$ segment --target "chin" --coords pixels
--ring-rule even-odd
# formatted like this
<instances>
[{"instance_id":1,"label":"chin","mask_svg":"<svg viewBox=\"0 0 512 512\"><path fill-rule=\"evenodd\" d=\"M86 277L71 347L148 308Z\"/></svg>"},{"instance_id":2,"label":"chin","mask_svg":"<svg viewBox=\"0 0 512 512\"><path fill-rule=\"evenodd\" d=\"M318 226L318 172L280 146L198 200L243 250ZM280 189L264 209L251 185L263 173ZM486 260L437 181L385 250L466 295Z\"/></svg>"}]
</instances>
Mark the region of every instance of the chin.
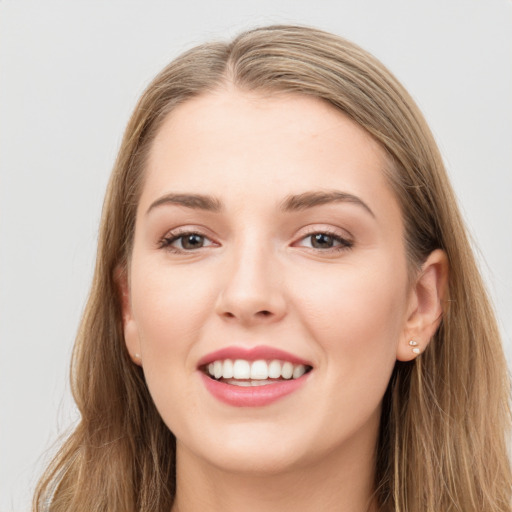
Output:
<instances>
[{"instance_id":1,"label":"chin","mask_svg":"<svg viewBox=\"0 0 512 512\"><path fill-rule=\"evenodd\" d=\"M225 429L216 429L210 434L203 431L201 437L195 440L191 438L183 439L184 443L178 442L178 455L181 448L220 470L239 474L256 475L268 475L286 472L302 465L307 458L307 449L308 443L303 435L295 436L289 432L283 432L281 428L263 427L259 429L254 425L244 424L246 425L232 425Z\"/></svg>"},{"instance_id":2,"label":"chin","mask_svg":"<svg viewBox=\"0 0 512 512\"><path fill-rule=\"evenodd\" d=\"M208 454L208 462L213 466L222 471L239 475L262 476L266 476L285 473L302 466L302 461L300 456L296 452L279 449L279 443L277 442L272 446L268 446L263 450L261 446L255 444L250 449L242 451L229 448L222 453Z\"/></svg>"}]
</instances>

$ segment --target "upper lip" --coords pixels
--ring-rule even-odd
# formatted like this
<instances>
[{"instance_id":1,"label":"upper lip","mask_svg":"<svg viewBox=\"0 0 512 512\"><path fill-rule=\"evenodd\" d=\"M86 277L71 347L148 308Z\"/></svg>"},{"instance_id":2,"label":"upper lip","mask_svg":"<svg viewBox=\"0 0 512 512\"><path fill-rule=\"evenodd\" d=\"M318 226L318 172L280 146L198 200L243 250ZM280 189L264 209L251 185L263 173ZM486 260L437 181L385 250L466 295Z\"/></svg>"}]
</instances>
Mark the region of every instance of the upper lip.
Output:
<instances>
[{"instance_id":1,"label":"upper lip","mask_svg":"<svg viewBox=\"0 0 512 512\"><path fill-rule=\"evenodd\" d=\"M294 364L301 364L307 366L312 366L311 363L295 355L280 349L268 346L261 345L257 346L251 347L232 346L223 348L205 355L198 361L198 368L218 360L233 359L231 360L241 359L250 361L261 360L277 360L288 361Z\"/></svg>"}]
</instances>

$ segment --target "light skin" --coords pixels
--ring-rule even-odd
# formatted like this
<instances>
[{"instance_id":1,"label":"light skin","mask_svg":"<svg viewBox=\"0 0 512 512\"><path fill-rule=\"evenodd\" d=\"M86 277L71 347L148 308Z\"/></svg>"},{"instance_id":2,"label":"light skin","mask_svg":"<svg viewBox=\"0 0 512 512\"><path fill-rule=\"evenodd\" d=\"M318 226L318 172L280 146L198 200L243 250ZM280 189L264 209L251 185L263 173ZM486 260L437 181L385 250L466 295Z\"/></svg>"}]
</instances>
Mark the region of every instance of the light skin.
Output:
<instances>
[{"instance_id":1,"label":"light skin","mask_svg":"<svg viewBox=\"0 0 512 512\"><path fill-rule=\"evenodd\" d=\"M122 282L125 340L134 363L142 366L151 395L163 419L177 438L177 492L173 511L326 511L361 512L373 509L374 465L382 399L396 360L407 361L417 357L408 342L414 338L422 352L438 326L447 274L446 258L442 251L434 251L410 280L403 239L404 229L400 208L386 180L384 169L388 164L384 151L364 130L341 113L318 100L300 95L263 96L226 87L182 104L165 120L152 146L138 208L134 241L127 281ZM259 407L236 407L219 401L206 390L197 363L204 355L229 346L249 347L264 345L284 350L310 362L313 368L301 388L273 403Z\"/></svg>"}]
</instances>

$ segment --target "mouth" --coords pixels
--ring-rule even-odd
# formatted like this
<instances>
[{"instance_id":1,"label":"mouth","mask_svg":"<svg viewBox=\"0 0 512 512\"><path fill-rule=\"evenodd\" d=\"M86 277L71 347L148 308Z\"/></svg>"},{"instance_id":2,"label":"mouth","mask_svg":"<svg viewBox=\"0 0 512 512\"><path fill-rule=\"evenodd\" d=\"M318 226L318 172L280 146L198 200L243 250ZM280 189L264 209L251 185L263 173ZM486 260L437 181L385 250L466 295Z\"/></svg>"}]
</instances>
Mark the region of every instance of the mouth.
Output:
<instances>
[{"instance_id":1,"label":"mouth","mask_svg":"<svg viewBox=\"0 0 512 512\"><path fill-rule=\"evenodd\" d=\"M287 352L270 347L258 346L253 348L233 347L225 348L208 355L201 359L198 364L198 369L206 389L216 398L227 405L242 407L257 407L267 405L300 389L308 379L314 367L306 361Z\"/></svg>"},{"instance_id":2,"label":"mouth","mask_svg":"<svg viewBox=\"0 0 512 512\"><path fill-rule=\"evenodd\" d=\"M312 370L312 366L300 363L298 364L286 360L274 359L270 360L260 359L252 361L247 359L218 359L200 368L208 377L217 381L230 385L245 387L250 387L270 385L285 381L298 379Z\"/></svg>"}]
</instances>

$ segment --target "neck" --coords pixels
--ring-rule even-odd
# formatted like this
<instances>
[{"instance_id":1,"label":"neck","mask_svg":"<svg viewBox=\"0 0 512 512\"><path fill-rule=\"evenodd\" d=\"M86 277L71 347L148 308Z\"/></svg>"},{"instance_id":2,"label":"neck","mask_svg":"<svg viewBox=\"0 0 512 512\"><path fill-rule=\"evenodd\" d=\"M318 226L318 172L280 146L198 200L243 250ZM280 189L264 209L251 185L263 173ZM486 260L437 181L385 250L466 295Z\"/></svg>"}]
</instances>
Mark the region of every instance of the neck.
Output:
<instances>
[{"instance_id":1,"label":"neck","mask_svg":"<svg viewBox=\"0 0 512 512\"><path fill-rule=\"evenodd\" d=\"M319 510L326 512L374 512L378 509L373 499L375 471L375 445L370 446L366 440L366 444L356 443L347 448L327 454L318 462L295 467L285 472L272 473L238 472L227 471L198 458L178 444L177 449L177 478L176 497L172 512L197 512L205 510L212 512L254 512L263 510L270 512L289 510L300 512Z\"/></svg>"}]
</instances>

